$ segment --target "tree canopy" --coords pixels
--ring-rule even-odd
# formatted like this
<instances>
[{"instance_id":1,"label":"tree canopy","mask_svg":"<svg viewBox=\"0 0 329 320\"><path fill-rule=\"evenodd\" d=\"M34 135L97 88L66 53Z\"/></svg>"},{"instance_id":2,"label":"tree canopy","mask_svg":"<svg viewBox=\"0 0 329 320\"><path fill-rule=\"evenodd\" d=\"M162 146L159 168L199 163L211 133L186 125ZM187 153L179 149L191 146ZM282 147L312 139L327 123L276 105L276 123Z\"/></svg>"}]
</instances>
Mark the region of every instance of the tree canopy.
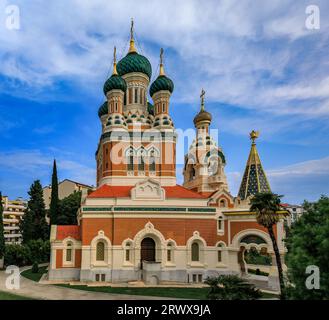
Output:
<instances>
[{"instance_id":1,"label":"tree canopy","mask_svg":"<svg viewBox=\"0 0 329 320\"><path fill-rule=\"evenodd\" d=\"M76 225L77 223L77 212L80 206L81 200L81 192L74 192L65 198L59 201L58 210L58 214L57 221L58 225Z\"/></svg>"},{"instance_id":2,"label":"tree canopy","mask_svg":"<svg viewBox=\"0 0 329 320\"><path fill-rule=\"evenodd\" d=\"M298 221L293 224L290 230L289 235L286 240L288 252L286 256L286 263L288 267L288 278L292 285L287 291L288 297L292 299L329 299L329 198L323 195L317 202L313 203L305 202L303 206L305 211ZM320 272L320 289L307 289L305 282L310 275L306 273L306 268L313 265L318 267Z\"/></svg>"}]
</instances>

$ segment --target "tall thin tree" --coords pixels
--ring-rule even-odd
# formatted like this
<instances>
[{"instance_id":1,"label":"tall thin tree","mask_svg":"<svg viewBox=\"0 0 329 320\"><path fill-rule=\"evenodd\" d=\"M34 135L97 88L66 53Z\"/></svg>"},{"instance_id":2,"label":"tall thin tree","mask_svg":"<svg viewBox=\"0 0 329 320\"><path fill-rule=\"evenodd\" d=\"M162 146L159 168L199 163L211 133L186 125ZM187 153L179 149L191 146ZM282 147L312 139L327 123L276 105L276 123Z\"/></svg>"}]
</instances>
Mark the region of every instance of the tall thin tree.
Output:
<instances>
[{"instance_id":1,"label":"tall thin tree","mask_svg":"<svg viewBox=\"0 0 329 320\"><path fill-rule=\"evenodd\" d=\"M35 240L39 239L46 240L49 238L49 228L46 221L46 216L45 203L44 203L42 186L39 180L36 180L31 186L28 193L30 197L29 201L22 220L20 223L20 228L22 235L24 244L31 240Z\"/></svg>"},{"instance_id":2,"label":"tall thin tree","mask_svg":"<svg viewBox=\"0 0 329 320\"><path fill-rule=\"evenodd\" d=\"M53 165L52 180L51 189L51 193L50 212L50 225L56 225L57 223L58 214L59 206L58 187L58 183L57 170L56 160L54 160Z\"/></svg>"},{"instance_id":3,"label":"tall thin tree","mask_svg":"<svg viewBox=\"0 0 329 320\"><path fill-rule=\"evenodd\" d=\"M284 286L285 288L284 282L282 264L279 250L274 232L274 227L283 215L278 214L281 209L280 203L280 199L282 196L269 192L265 192L261 193L256 193L250 201L251 206L250 210L256 212L256 218L258 223L266 228L267 228L269 235L271 239L276 260L279 277L281 296L283 300L285 297ZM287 212L282 214L288 214Z\"/></svg>"},{"instance_id":4,"label":"tall thin tree","mask_svg":"<svg viewBox=\"0 0 329 320\"><path fill-rule=\"evenodd\" d=\"M3 221L3 209L2 198L2 194L0 191L0 259L2 262L0 261L0 269L3 268L3 261L5 248L4 230Z\"/></svg>"}]
</instances>

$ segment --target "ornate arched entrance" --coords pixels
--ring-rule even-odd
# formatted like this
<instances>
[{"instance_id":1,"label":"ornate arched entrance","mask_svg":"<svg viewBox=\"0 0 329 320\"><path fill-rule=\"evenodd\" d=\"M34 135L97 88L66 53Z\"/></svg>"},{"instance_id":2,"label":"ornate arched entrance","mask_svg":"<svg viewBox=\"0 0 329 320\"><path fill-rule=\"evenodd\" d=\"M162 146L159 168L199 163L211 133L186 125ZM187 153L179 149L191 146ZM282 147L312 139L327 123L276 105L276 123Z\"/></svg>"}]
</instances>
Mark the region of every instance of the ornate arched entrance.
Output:
<instances>
[{"instance_id":1,"label":"ornate arched entrance","mask_svg":"<svg viewBox=\"0 0 329 320\"><path fill-rule=\"evenodd\" d=\"M155 242L152 238L148 237L146 238L144 238L141 243L141 262L144 261L155 261L155 252L156 246Z\"/></svg>"}]
</instances>

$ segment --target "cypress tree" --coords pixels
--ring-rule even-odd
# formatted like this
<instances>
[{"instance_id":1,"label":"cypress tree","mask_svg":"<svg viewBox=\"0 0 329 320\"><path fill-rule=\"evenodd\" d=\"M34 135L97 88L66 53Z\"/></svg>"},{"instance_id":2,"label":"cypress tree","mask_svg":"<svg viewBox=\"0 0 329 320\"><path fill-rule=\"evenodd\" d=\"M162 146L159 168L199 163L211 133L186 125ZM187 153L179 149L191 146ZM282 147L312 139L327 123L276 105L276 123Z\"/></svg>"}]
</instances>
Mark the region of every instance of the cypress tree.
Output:
<instances>
[{"instance_id":1,"label":"cypress tree","mask_svg":"<svg viewBox=\"0 0 329 320\"><path fill-rule=\"evenodd\" d=\"M59 205L58 190L58 182L57 171L56 160L54 160L53 167L52 178L51 193L50 212L50 225L56 225L57 223Z\"/></svg>"},{"instance_id":2,"label":"cypress tree","mask_svg":"<svg viewBox=\"0 0 329 320\"><path fill-rule=\"evenodd\" d=\"M4 232L3 219L3 209L2 198L2 194L0 191L0 258L1 260L4 256L5 246ZM1 265L0 267L1 269Z\"/></svg>"},{"instance_id":3,"label":"cypress tree","mask_svg":"<svg viewBox=\"0 0 329 320\"><path fill-rule=\"evenodd\" d=\"M39 180L36 180L31 186L30 190L28 193L30 197L25 213L21 222L20 227L23 238L23 242L26 243L31 240L35 240L39 239L46 240L49 238L49 228L46 221L46 212L45 205L43 197L43 192L41 184Z\"/></svg>"}]
</instances>

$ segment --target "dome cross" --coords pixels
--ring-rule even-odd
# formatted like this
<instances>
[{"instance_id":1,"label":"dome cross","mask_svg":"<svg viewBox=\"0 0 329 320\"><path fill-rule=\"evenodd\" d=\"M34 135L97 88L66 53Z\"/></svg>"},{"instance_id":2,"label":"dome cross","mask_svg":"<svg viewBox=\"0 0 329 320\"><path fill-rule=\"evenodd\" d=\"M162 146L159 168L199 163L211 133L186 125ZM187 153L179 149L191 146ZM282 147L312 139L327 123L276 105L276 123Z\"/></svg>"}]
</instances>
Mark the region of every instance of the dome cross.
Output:
<instances>
[{"instance_id":1,"label":"dome cross","mask_svg":"<svg viewBox=\"0 0 329 320\"><path fill-rule=\"evenodd\" d=\"M201 102L201 111L204 111L205 109L204 105L205 95L205 90L202 88L200 96Z\"/></svg>"}]
</instances>

